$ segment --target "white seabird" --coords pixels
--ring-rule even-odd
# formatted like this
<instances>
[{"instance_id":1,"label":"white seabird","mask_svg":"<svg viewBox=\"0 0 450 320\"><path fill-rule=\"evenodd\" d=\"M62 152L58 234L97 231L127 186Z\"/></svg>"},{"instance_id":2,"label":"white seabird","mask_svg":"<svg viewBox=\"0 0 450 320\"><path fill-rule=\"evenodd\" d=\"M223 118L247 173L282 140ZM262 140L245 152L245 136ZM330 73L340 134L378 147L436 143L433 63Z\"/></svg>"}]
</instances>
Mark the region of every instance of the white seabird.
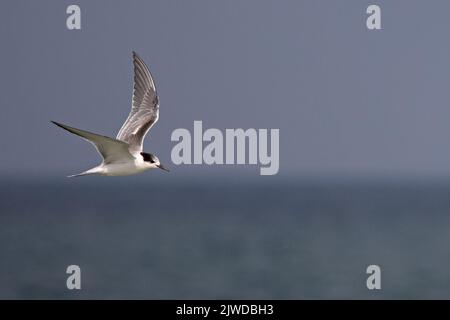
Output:
<instances>
[{"instance_id":1,"label":"white seabird","mask_svg":"<svg viewBox=\"0 0 450 320\"><path fill-rule=\"evenodd\" d=\"M115 139L105 136L78 129L54 121L50 121L60 127L72 133L81 137L94 145L103 158L103 162L99 165L82 173L69 176L72 177L96 174L108 176L117 176L130 175L142 172L149 169L158 168L169 172L160 162L158 158L152 154L143 152L143 141L150 128L158 121L159 115L159 103L156 88L150 72L143 60L133 51L134 77L134 85L131 110L128 117L122 126Z\"/></svg>"}]
</instances>

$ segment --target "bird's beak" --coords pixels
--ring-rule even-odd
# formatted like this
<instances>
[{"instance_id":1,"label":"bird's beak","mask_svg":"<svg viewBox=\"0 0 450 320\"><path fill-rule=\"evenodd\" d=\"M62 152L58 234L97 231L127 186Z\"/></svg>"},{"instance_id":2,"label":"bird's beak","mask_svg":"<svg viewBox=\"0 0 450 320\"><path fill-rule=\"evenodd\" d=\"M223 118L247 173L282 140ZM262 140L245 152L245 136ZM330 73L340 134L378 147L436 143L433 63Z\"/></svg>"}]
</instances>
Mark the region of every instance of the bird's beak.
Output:
<instances>
[{"instance_id":1,"label":"bird's beak","mask_svg":"<svg viewBox=\"0 0 450 320\"><path fill-rule=\"evenodd\" d=\"M157 167L165 171L170 172L170 170L166 168L161 164L157 165Z\"/></svg>"}]
</instances>

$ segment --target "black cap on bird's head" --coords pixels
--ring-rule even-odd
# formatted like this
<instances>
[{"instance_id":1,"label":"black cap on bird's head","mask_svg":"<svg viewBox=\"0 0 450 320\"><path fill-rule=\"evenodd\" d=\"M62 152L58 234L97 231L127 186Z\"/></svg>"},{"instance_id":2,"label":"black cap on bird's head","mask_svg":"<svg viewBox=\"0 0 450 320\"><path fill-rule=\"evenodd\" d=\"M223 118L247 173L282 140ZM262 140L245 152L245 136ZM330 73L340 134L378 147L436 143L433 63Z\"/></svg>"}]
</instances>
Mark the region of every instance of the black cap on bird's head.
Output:
<instances>
[{"instance_id":1,"label":"black cap on bird's head","mask_svg":"<svg viewBox=\"0 0 450 320\"><path fill-rule=\"evenodd\" d=\"M147 162L154 164L155 164L155 166L165 171L169 172L171 170L169 170L162 165L159 160L155 155L148 153L142 152L140 153L142 156L144 161Z\"/></svg>"}]
</instances>

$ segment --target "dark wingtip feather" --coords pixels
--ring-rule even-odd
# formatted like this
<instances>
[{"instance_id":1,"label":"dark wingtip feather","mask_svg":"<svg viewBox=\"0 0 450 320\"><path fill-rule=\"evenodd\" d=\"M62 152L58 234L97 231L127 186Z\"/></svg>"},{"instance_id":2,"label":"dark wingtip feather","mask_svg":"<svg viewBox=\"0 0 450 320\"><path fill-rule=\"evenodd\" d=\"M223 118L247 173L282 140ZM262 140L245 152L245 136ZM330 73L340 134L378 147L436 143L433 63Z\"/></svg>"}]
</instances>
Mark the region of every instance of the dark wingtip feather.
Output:
<instances>
[{"instance_id":1,"label":"dark wingtip feather","mask_svg":"<svg viewBox=\"0 0 450 320\"><path fill-rule=\"evenodd\" d=\"M64 125L55 121L53 121L51 120L50 122L61 128L66 129L64 130L68 130Z\"/></svg>"},{"instance_id":2,"label":"dark wingtip feather","mask_svg":"<svg viewBox=\"0 0 450 320\"><path fill-rule=\"evenodd\" d=\"M61 124L55 121L51 120L49 121L57 126L61 127Z\"/></svg>"}]
</instances>

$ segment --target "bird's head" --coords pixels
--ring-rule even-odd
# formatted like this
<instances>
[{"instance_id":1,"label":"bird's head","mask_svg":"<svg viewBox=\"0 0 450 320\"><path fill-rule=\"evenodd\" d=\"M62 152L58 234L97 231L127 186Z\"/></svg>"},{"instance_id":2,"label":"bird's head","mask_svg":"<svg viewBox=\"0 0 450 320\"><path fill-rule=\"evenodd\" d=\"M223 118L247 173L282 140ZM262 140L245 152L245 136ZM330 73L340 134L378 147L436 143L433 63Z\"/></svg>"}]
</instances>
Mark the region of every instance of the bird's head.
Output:
<instances>
[{"instance_id":1,"label":"bird's head","mask_svg":"<svg viewBox=\"0 0 450 320\"><path fill-rule=\"evenodd\" d=\"M154 155L149 153L141 152L144 162L145 163L150 167L148 168L152 168L156 167L168 172L170 171L161 164L159 159Z\"/></svg>"}]
</instances>

